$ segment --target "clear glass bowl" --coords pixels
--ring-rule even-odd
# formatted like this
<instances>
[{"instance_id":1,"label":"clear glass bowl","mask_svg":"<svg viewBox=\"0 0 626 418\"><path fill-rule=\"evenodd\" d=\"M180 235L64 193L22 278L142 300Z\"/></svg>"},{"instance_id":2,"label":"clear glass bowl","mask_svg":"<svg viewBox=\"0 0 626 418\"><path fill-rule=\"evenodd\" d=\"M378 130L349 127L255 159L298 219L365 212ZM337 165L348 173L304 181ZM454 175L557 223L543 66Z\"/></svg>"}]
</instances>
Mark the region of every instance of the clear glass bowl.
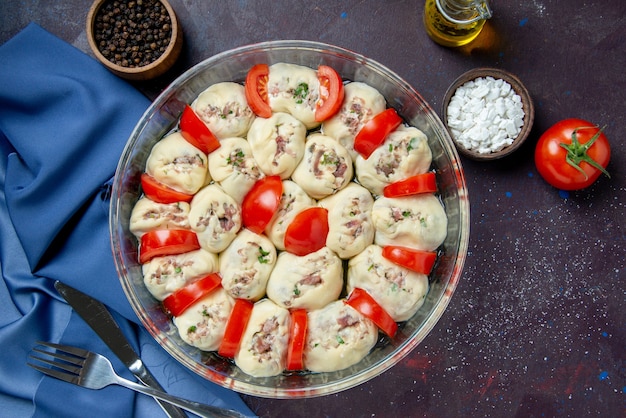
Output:
<instances>
[{"instance_id":1,"label":"clear glass bowl","mask_svg":"<svg viewBox=\"0 0 626 418\"><path fill-rule=\"evenodd\" d=\"M111 240L115 263L124 290L134 310L145 327L162 347L185 366L214 383L250 395L273 398L305 398L331 394L356 386L388 370L415 348L431 331L445 310L461 276L469 242L469 204L464 176L457 152L447 131L436 113L410 85L384 66L359 54L331 45L306 41L274 41L246 46L221 53L198 64L176 79L150 106L139 121L129 139L118 165L113 186L110 219ZM438 174L439 190L449 220L447 237L441 248L441 255L431 275L431 286L424 305L410 320L401 325L394 339L383 338L361 362L344 370L326 373L287 373L274 377L256 378L243 373L233 362L227 361L212 353L203 352L184 343L178 335L176 328L144 286L137 251L137 241L129 230L129 220L132 208L141 195L140 177L152 146L166 133L175 127L185 104L191 102L202 90L215 83L225 81L243 82L249 68L258 63L272 64L278 62L288 62L316 68L322 63L333 67L347 80L364 82L378 89L408 123L421 129L428 137L433 156L433 165Z\"/></svg>"}]
</instances>

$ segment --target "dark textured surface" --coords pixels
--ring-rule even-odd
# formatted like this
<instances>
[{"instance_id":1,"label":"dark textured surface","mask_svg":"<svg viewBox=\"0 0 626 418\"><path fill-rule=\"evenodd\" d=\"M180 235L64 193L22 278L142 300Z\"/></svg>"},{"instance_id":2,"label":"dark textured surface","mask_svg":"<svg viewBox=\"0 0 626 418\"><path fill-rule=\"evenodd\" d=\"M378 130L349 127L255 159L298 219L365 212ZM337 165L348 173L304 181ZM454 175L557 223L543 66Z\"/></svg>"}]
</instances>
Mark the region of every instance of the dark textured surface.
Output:
<instances>
[{"instance_id":1,"label":"dark textured surface","mask_svg":"<svg viewBox=\"0 0 626 418\"><path fill-rule=\"evenodd\" d=\"M134 84L152 98L181 72L207 57L244 44L277 39L305 39L322 41L351 49L383 63L411 83L439 113L445 89L460 73L478 66L500 67L516 74L530 90L536 109L535 126L526 144L512 156L499 162L481 163L463 159L471 205L471 239L463 278L445 314L425 341L394 368L359 387L330 396L306 400L277 400L243 397L261 417L307 417L328 416L373 417L401 416L420 417L493 416L497 417L560 416L624 417L626 408L625 222L626 183L625 156L626 48L623 43L626 26L626 3L622 0L572 0L492 1L494 15L477 41L460 49L445 49L431 42L422 26L422 1L210 1L170 0L183 25L185 44L181 59L169 73L155 81ZM567 193L552 188L539 177L531 157L538 136L554 122L569 117L584 118L605 127L613 149L609 179L603 178L587 190ZM91 2L74 0L1 0L0 5L0 44L5 42L32 21L87 53L85 18Z\"/></svg>"}]
</instances>

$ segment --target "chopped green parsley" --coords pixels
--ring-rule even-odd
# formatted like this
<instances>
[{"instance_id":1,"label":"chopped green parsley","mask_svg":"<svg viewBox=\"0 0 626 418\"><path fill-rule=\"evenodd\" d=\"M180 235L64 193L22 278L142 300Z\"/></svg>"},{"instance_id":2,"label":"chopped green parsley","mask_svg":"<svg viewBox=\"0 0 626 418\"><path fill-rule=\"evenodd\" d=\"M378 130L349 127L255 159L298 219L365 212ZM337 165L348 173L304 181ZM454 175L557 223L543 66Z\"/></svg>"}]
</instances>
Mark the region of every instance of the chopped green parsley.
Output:
<instances>
[{"instance_id":1,"label":"chopped green parsley","mask_svg":"<svg viewBox=\"0 0 626 418\"><path fill-rule=\"evenodd\" d=\"M409 152L414 149L415 149L416 145L417 138L413 137L409 142L407 146L407 151L409 151Z\"/></svg>"},{"instance_id":2,"label":"chopped green parsley","mask_svg":"<svg viewBox=\"0 0 626 418\"><path fill-rule=\"evenodd\" d=\"M269 262L269 258L270 252L266 251L261 247L259 247L259 252L258 261L262 264L266 264Z\"/></svg>"},{"instance_id":3,"label":"chopped green parsley","mask_svg":"<svg viewBox=\"0 0 626 418\"><path fill-rule=\"evenodd\" d=\"M309 91L309 87L307 83L300 83L294 92L294 98L296 99L296 103L298 104L302 104L304 100L307 96Z\"/></svg>"},{"instance_id":4,"label":"chopped green parsley","mask_svg":"<svg viewBox=\"0 0 626 418\"><path fill-rule=\"evenodd\" d=\"M232 165L238 167L243 165L245 154L242 150L238 148L230 154L227 158L227 164Z\"/></svg>"}]
</instances>

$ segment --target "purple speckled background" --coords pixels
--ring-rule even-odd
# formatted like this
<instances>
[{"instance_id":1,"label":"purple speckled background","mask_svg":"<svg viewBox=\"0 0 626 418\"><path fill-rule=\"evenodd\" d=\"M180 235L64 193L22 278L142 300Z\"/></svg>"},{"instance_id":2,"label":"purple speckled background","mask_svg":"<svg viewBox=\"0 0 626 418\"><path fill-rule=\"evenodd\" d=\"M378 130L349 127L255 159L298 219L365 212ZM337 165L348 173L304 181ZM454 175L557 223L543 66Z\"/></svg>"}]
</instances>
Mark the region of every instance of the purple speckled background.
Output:
<instances>
[{"instance_id":1,"label":"purple speckled background","mask_svg":"<svg viewBox=\"0 0 626 418\"><path fill-rule=\"evenodd\" d=\"M536 107L535 126L527 143L510 158L489 164L463 160L471 204L471 239L464 275L446 313L422 345L391 370L365 384L339 394L308 400L271 400L244 396L245 401L262 417L539 417L626 416L625 214L626 68L626 3L622 0L568 0L491 1L494 15L475 44L457 50L438 47L426 36L422 21L423 1L396 0L302 1L297 0L259 1L170 0L182 23L186 42L182 56L175 68L159 80L135 85L153 99L178 74L200 61L219 52L253 42L280 39L313 39L348 48L381 62L409 81L438 112L447 86L464 71L481 66L499 67L515 73L531 91ZM587 190L567 193L550 187L541 179L533 164L533 148L540 134L552 124L567 117L584 118L605 127L613 149L609 179L603 178ZM91 1L65 0L1 0L0 5L0 45L32 21L86 52L85 19Z\"/></svg>"}]
</instances>

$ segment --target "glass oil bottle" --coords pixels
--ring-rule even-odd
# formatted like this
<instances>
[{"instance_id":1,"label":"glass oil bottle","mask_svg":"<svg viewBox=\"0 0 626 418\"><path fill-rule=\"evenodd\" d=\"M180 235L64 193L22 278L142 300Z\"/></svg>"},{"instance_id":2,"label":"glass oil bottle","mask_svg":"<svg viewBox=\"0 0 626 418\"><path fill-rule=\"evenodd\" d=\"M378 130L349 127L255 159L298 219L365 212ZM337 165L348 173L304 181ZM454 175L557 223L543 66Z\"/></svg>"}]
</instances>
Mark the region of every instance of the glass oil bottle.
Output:
<instances>
[{"instance_id":1,"label":"glass oil bottle","mask_svg":"<svg viewBox=\"0 0 626 418\"><path fill-rule=\"evenodd\" d=\"M486 20L492 16L492 11L487 0L426 0L424 11L424 22L427 33L433 40L443 46L450 47L456 47L464 45L475 39L481 31L484 25Z\"/></svg>"}]
</instances>

